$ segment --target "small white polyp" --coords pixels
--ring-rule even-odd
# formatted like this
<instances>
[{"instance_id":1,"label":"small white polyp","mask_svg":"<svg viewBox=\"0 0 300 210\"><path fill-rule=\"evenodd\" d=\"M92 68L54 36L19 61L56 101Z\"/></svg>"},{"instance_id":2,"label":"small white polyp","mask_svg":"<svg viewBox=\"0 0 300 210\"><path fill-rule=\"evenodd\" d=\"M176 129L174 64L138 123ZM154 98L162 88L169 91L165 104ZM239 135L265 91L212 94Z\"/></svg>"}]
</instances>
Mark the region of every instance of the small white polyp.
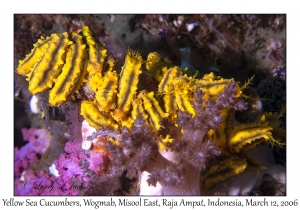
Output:
<instances>
[{"instance_id":1,"label":"small white polyp","mask_svg":"<svg viewBox=\"0 0 300 210\"><path fill-rule=\"evenodd\" d=\"M83 141L82 142L82 149L85 150L89 150L90 149L92 145L92 141L86 140L88 141L85 140Z\"/></svg>"},{"instance_id":2,"label":"small white polyp","mask_svg":"<svg viewBox=\"0 0 300 210\"><path fill-rule=\"evenodd\" d=\"M41 109L39 104L39 100L34 94L31 98L30 103L30 108L32 113L37 114L41 112Z\"/></svg>"},{"instance_id":3,"label":"small white polyp","mask_svg":"<svg viewBox=\"0 0 300 210\"><path fill-rule=\"evenodd\" d=\"M49 168L50 173L56 177L59 177L59 175L58 171L53 163L52 164Z\"/></svg>"}]
</instances>

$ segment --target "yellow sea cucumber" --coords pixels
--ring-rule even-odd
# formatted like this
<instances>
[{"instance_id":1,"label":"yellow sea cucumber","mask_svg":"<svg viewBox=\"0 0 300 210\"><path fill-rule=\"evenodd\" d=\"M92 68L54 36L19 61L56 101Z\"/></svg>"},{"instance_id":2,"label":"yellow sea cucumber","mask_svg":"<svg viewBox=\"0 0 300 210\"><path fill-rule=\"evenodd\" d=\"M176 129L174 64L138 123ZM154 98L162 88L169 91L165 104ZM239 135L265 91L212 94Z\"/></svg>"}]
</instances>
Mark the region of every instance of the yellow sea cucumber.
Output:
<instances>
[{"instance_id":1,"label":"yellow sea cucumber","mask_svg":"<svg viewBox=\"0 0 300 210\"><path fill-rule=\"evenodd\" d=\"M254 123L247 125L247 124L239 126L235 126L232 132L230 133L228 143L229 148L232 152L236 152L239 153L242 148L248 144L256 145L255 140L264 139L265 141L270 140L272 144L276 142L277 141L273 139L271 131L273 129L267 124L269 123Z\"/></svg>"},{"instance_id":2,"label":"yellow sea cucumber","mask_svg":"<svg viewBox=\"0 0 300 210\"><path fill-rule=\"evenodd\" d=\"M100 86L103 81L103 77L101 73L99 72L95 73L89 80L89 86L95 93L97 90L99 86L100 88Z\"/></svg>"},{"instance_id":3,"label":"yellow sea cucumber","mask_svg":"<svg viewBox=\"0 0 300 210\"><path fill-rule=\"evenodd\" d=\"M171 67L164 75L159 84L158 89L158 93L166 93L170 91L169 86L171 84L172 84L174 79L182 74L181 69L179 67L175 66L173 67Z\"/></svg>"},{"instance_id":4,"label":"yellow sea cucumber","mask_svg":"<svg viewBox=\"0 0 300 210\"><path fill-rule=\"evenodd\" d=\"M165 94L163 97L164 105L166 113L168 113L170 118L172 119L172 120L176 118L177 114L176 115L178 108L176 101L176 97L174 93L169 93L171 94Z\"/></svg>"},{"instance_id":5,"label":"yellow sea cucumber","mask_svg":"<svg viewBox=\"0 0 300 210\"><path fill-rule=\"evenodd\" d=\"M87 69L89 76L91 76L98 72L103 72L103 68L105 59L107 55L107 51L104 47L104 44L97 41L93 33L88 26L84 26L81 32L84 41L87 45L89 57L88 65Z\"/></svg>"},{"instance_id":6,"label":"yellow sea cucumber","mask_svg":"<svg viewBox=\"0 0 300 210\"><path fill-rule=\"evenodd\" d=\"M144 108L142 104L143 103L141 99L139 98L137 98L133 100L133 108L131 114L133 120L136 120L138 116L141 116L147 123L148 115L146 113Z\"/></svg>"},{"instance_id":7,"label":"yellow sea cucumber","mask_svg":"<svg viewBox=\"0 0 300 210\"><path fill-rule=\"evenodd\" d=\"M25 59L19 61L19 65L17 68L17 72L22 75L27 76L34 68L40 61L43 57L45 53L49 47L50 42L54 39L54 36L51 36L46 38L42 37L33 45L34 47L28 55L26 55Z\"/></svg>"},{"instance_id":8,"label":"yellow sea cucumber","mask_svg":"<svg viewBox=\"0 0 300 210\"><path fill-rule=\"evenodd\" d=\"M81 113L80 113L89 124L91 126L98 130L99 129L102 127L110 127L116 129L119 127L119 126L109 114L99 111L96 101L83 101L81 104Z\"/></svg>"},{"instance_id":9,"label":"yellow sea cucumber","mask_svg":"<svg viewBox=\"0 0 300 210\"><path fill-rule=\"evenodd\" d=\"M167 70L164 75L159 84L158 89L158 94L163 94L163 99L165 111L167 112L172 119L175 119L176 115L177 114L175 114L178 108L177 106L175 93L174 88L174 79L181 75L182 73L180 68L176 66Z\"/></svg>"},{"instance_id":10,"label":"yellow sea cucumber","mask_svg":"<svg viewBox=\"0 0 300 210\"><path fill-rule=\"evenodd\" d=\"M149 115L150 119L149 117L150 122L155 129L159 130L160 126L161 127L159 123L160 123L161 119L168 116L168 114L163 112L163 111L159 105L158 101L156 100L154 96L154 92L149 92L149 93L145 90L144 90L139 93L138 98L141 98L143 101L143 105L145 109Z\"/></svg>"},{"instance_id":11,"label":"yellow sea cucumber","mask_svg":"<svg viewBox=\"0 0 300 210\"><path fill-rule=\"evenodd\" d=\"M83 42L81 36L76 33L71 33L71 37L74 42L67 50L66 61L62 69L62 73L55 80L54 78L55 84L50 92L49 99L49 104L53 106L59 105L63 103L70 98L74 101L74 93L77 92L85 80L86 71L87 65L87 59L86 46Z\"/></svg>"},{"instance_id":12,"label":"yellow sea cucumber","mask_svg":"<svg viewBox=\"0 0 300 210\"><path fill-rule=\"evenodd\" d=\"M239 174L245 170L247 166L247 162L246 159L236 158L231 158L233 159L228 159L223 161L216 165L213 165L205 175L201 177L201 183L203 187L203 189L208 190L212 189L218 186L218 185L226 183L229 180L235 176Z\"/></svg>"},{"instance_id":13,"label":"yellow sea cucumber","mask_svg":"<svg viewBox=\"0 0 300 210\"><path fill-rule=\"evenodd\" d=\"M107 112L115 108L116 104L118 83L119 76L114 70L113 72L109 71L104 76L102 82L98 88L96 94L96 99L98 103L98 107L100 111L104 111Z\"/></svg>"},{"instance_id":14,"label":"yellow sea cucumber","mask_svg":"<svg viewBox=\"0 0 300 210\"><path fill-rule=\"evenodd\" d=\"M28 76L29 84L29 90L32 94L36 94L44 91L52 87L54 83L54 79L60 74L63 66L67 47L73 43L73 42L68 39L69 37L67 32L60 34L51 34L52 39L45 53L40 60L34 67L32 71ZM36 58L31 57L35 60Z\"/></svg>"},{"instance_id":15,"label":"yellow sea cucumber","mask_svg":"<svg viewBox=\"0 0 300 210\"><path fill-rule=\"evenodd\" d=\"M153 76L156 80L158 82L160 82L163 77L164 73L167 71L167 67L162 61L162 59L160 55L156 52L152 52L148 54L147 60L145 66L147 71L149 71Z\"/></svg>"},{"instance_id":16,"label":"yellow sea cucumber","mask_svg":"<svg viewBox=\"0 0 300 210\"><path fill-rule=\"evenodd\" d=\"M209 74L204 75L202 79L196 81L195 84L196 87L200 87L200 88L205 94L205 100L208 100L210 97L215 99L223 90L229 83L233 81L232 79L224 79L215 75L212 72ZM240 95L236 96L239 97Z\"/></svg>"},{"instance_id":17,"label":"yellow sea cucumber","mask_svg":"<svg viewBox=\"0 0 300 210\"><path fill-rule=\"evenodd\" d=\"M131 51L129 51L125 59L125 63L121 71L119 82L118 94L117 109L114 111L113 116L115 120L120 121L126 118L126 116L129 111L131 107L132 101L136 93L136 91L138 87L138 81L139 74L143 73L140 69L142 64L142 58L143 57L138 54Z\"/></svg>"},{"instance_id":18,"label":"yellow sea cucumber","mask_svg":"<svg viewBox=\"0 0 300 210\"><path fill-rule=\"evenodd\" d=\"M191 94L192 92L190 91L191 87L191 85L188 77L184 76L180 76L182 77L177 77L174 82L174 90L176 98L176 102L178 106L178 108L182 111L183 111L190 113L194 118L195 114L196 114L191 102Z\"/></svg>"},{"instance_id":19,"label":"yellow sea cucumber","mask_svg":"<svg viewBox=\"0 0 300 210\"><path fill-rule=\"evenodd\" d=\"M145 121L147 125L148 121L148 116L142 104L143 103L142 99L138 98L135 98L132 103L132 105L131 118L129 115L128 118L124 121L122 121L122 126L128 126L126 127L131 128L133 124L137 118L138 117L142 117Z\"/></svg>"}]
</instances>

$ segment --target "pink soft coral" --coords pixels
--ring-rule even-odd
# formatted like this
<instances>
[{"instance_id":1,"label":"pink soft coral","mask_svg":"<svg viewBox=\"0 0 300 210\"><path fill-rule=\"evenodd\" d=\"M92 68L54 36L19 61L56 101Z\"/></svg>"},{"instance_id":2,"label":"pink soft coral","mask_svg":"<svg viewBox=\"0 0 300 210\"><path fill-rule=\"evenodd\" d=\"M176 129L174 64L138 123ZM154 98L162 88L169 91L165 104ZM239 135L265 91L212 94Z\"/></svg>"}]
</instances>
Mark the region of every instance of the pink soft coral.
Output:
<instances>
[{"instance_id":1,"label":"pink soft coral","mask_svg":"<svg viewBox=\"0 0 300 210\"><path fill-rule=\"evenodd\" d=\"M103 174L105 159L105 154L99 152L87 153L84 152L81 147L81 142L77 141L70 141L65 144L65 153L61 154L54 164L59 175L59 178L48 174L42 170L38 173L35 173L31 167L32 164L39 160L39 155L42 155L48 146L50 141L50 138L45 130L32 128L30 129L22 129L23 136L24 140L29 142L26 145L20 148L15 148L15 159L14 157L15 165L15 195L83 195L89 188L90 178L96 178ZM79 185L82 188L78 188Z\"/></svg>"},{"instance_id":2,"label":"pink soft coral","mask_svg":"<svg viewBox=\"0 0 300 210\"><path fill-rule=\"evenodd\" d=\"M26 169L29 168L30 164L38 160L38 154L43 154L44 152L47 148L49 144L50 140L50 138L46 131L43 129L30 128L30 129L23 128L22 131L24 141L28 141L28 143L20 149L16 147L14 153L15 173L15 177L20 177L22 172Z\"/></svg>"}]
</instances>

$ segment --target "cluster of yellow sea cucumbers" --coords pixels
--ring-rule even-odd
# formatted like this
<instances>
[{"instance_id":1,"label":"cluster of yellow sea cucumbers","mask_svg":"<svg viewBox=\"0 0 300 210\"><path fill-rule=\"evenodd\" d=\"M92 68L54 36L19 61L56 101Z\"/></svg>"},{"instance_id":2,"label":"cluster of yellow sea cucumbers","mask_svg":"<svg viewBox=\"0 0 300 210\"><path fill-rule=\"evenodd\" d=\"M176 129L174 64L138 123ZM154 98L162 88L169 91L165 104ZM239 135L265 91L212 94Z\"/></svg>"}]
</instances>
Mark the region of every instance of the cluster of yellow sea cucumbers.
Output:
<instances>
[{"instance_id":1,"label":"cluster of yellow sea cucumbers","mask_svg":"<svg viewBox=\"0 0 300 210\"><path fill-rule=\"evenodd\" d=\"M195 90L200 89L204 94L203 100L210 100L215 101L225 88L235 80L221 78L212 73L204 75L202 79L196 79L196 76L187 76L179 67L170 65L170 62L163 60L159 54L155 52L149 54L147 60L143 60L142 56L132 51L126 55L125 62L120 72L114 69L114 61L107 57L107 52L104 44L98 42L89 28L85 26L80 33L69 33L53 34L49 37L39 39L25 59L20 61L17 70L19 74L26 76L29 83L29 91L33 94L49 91L49 104L54 107L75 99L74 94L78 92L85 82L94 93L95 97L91 100L82 100L81 105L81 114L88 123L97 130L103 127L108 127L112 129L118 129L124 125L130 129L138 116L143 118L152 128L155 132L161 129L161 121L166 118L176 125L175 121L178 116L178 112L187 112L193 118L196 114L193 104ZM237 154L241 151L253 147L257 144L266 141L273 143L277 142L272 136L272 128L263 117L257 122L249 124L233 125L232 109L225 107L220 114L223 118L219 129L209 131L207 136L214 140L215 144L228 153ZM233 156L227 160L223 166L222 171L228 171L229 175L216 179L211 177L215 176L218 170L221 171L219 166L212 166L203 180L204 188L209 189L246 169L247 163L245 159ZM157 91L138 90L138 85L141 74L145 69L158 83ZM234 94L236 98L242 97L244 87L237 87ZM173 142L172 138L168 136L159 142L161 149L165 148L164 142Z\"/></svg>"}]
</instances>

